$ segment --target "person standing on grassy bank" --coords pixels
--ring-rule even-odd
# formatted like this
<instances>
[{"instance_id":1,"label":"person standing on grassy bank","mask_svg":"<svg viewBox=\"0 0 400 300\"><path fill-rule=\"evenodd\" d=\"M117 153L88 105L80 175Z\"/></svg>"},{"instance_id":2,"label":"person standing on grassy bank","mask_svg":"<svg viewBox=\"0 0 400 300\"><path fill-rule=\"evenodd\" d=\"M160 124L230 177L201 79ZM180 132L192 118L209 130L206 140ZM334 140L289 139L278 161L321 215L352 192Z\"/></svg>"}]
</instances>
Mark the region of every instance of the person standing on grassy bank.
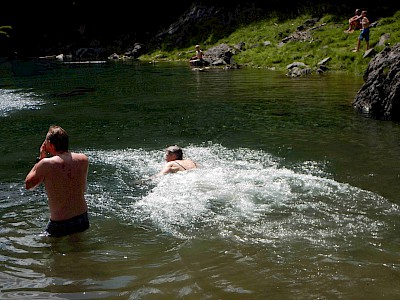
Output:
<instances>
[{"instance_id":1,"label":"person standing on grassy bank","mask_svg":"<svg viewBox=\"0 0 400 300\"><path fill-rule=\"evenodd\" d=\"M361 42L364 38L366 42L366 50L370 49L369 48L369 42L370 28L370 24L369 19L365 16L367 15L367 11L362 11L361 16L362 16L361 25L362 27L360 35L359 35L356 49L352 50L355 52L359 52Z\"/></svg>"}]
</instances>

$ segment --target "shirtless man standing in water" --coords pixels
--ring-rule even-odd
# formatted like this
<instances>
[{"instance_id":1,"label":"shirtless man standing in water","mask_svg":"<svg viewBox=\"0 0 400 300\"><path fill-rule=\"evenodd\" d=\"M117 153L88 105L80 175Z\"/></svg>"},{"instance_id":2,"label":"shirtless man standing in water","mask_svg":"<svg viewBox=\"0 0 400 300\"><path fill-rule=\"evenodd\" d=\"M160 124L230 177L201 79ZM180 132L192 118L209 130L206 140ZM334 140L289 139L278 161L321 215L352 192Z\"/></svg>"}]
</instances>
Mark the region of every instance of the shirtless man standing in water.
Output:
<instances>
[{"instance_id":1,"label":"shirtless man standing in water","mask_svg":"<svg viewBox=\"0 0 400 300\"><path fill-rule=\"evenodd\" d=\"M47 225L46 230L49 236L59 237L78 232L84 231L89 228L88 212L88 207L84 195L86 189L88 169L88 159L86 155L81 153L68 152L69 140L67 132L58 126L50 126L45 139L40 148L40 155L37 162L25 178L25 187L29 190L34 188L43 182L47 193L50 212L50 219ZM47 157L47 153L51 154L51 157Z\"/></svg>"},{"instance_id":2,"label":"shirtless man standing in water","mask_svg":"<svg viewBox=\"0 0 400 300\"><path fill-rule=\"evenodd\" d=\"M183 154L182 149L178 146L174 145L176 146L171 146L166 149L165 158L167 162L163 169L156 175L157 177L163 175L170 173L176 173L174 172L189 170L197 168L197 166L195 162L189 159L183 159Z\"/></svg>"}]
</instances>

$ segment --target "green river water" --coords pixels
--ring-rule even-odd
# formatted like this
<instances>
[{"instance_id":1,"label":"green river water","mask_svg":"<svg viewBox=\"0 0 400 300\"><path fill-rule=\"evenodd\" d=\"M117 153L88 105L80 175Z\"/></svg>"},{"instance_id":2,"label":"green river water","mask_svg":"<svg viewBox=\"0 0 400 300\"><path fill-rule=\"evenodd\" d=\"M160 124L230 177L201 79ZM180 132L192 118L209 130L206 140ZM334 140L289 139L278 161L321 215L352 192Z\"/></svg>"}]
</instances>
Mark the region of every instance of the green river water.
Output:
<instances>
[{"instance_id":1,"label":"green river water","mask_svg":"<svg viewBox=\"0 0 400 300\"><path fill-rule=\"evenodd\" d=\"M277 72L255 69L193 71L187 64L126 62L85 65L62 65L37 74L14 75L2 68L0 82L0 299L397 299L400 294L400 197L400 127L397 123L372 120L353 110L351 103L363 82L361 77L330 73L294 79ZM47 197L42 186L33 191L24 190L24 179L33 164L48 128L54 123L68 130L71 150L84 152L90 159L87 194L91 227L76 239L65 238L55 239L42 235L48 219ZM194 160L201 166L195 170L143 181L160 170L163 165L164 148L172 143L183 147L185 156Z\"/></svg>"}]
</instances>

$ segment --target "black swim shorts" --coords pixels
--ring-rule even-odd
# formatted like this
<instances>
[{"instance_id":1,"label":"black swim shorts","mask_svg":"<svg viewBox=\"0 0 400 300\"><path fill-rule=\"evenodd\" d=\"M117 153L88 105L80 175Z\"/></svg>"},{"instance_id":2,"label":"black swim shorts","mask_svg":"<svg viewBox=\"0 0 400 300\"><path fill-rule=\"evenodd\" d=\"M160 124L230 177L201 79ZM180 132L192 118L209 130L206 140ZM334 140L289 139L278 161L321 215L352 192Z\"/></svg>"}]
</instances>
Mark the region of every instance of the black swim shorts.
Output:
<instances>
[{"instance_id":1,"label":"black swim shorts","mask_svg":"<svg viewBox=\"0 0 400 300\"><path fill-rule=\"evenodd\" d=\"M50 219L47 225L46 230L49 236L54 237L60 237L72 234L73 233L82 232L89 228L89 224L88 213L86 212L82 214L66 220L58 221L53 221Z\"/></svg>"}]
</instances>

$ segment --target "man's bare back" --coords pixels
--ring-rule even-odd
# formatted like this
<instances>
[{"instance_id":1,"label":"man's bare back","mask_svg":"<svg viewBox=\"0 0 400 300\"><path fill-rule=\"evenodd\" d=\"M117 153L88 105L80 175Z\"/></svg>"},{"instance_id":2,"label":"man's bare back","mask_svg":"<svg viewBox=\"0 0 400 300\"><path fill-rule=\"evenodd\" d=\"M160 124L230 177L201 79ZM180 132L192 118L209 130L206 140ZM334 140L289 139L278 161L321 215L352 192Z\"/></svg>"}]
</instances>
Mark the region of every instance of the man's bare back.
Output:
<instances>
[{"instance_id":1,"label":"man's bare back","mask_svg":"<svg viewBox=\"0 0 400 300\"><path fill-rule=\"evenodd\" d=\"M50 213L50 221L55 223L72 219L87 213L88 207L84 195L86 188L89 162L87 156L81 153L68 152L68 141L64 148L58 148L60 143L57 139L57 134L62 136L63 133L66 137L62 137L59 139L69 139L63 129L57 126L50 128L45 140L40 147L40 159L31 170L26 177L25 182L25 187L29 190L38 186L39 184L44 183L48 198L48 202ZM54 130L56 138L53 138L49 133ZM51 153L52 157L47 157L47 153ZM68 223L62 224L65 228ZM55 139L54 144L50 140ZM81 222L81 220L75 222Z\"/></svg>"},{"instance_id":2,"label":"man's bare back","mask_svg":"<svg viewBox=\"0 0 400 300\"><path fill-rule=\"evenodd\" d=\"M47 192L51 220L56 221L68 219L83 213L87 211L87 205L84 196L86 185L86 180L88 169L88 159L84 154L80 154L67 152L60 155L42 159L38 164L36 172L44 177L43 181Z\"/></svg>"}]
</instances>

